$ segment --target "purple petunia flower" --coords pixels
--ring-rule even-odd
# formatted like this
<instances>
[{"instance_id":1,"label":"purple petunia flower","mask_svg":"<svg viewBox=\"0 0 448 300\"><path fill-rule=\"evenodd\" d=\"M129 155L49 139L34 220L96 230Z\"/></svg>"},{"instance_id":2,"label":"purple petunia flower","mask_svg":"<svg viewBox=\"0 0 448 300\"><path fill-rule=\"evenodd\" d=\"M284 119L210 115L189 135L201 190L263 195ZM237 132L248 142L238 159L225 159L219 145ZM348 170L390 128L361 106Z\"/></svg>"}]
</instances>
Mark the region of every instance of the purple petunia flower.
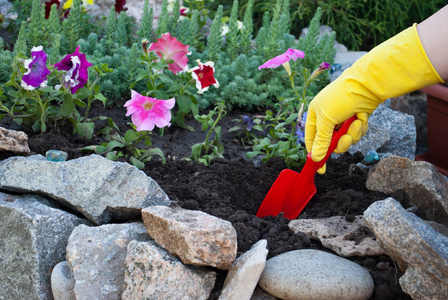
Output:
<instances>
[{"instance_id":1,"label":"purple petunia flower","mask_svg":"<svg viewBox=\"0 0 448 300\"><path fill-rule=\"evenodd\" d=\"M47 77L50 72L46 66L47 54L43 50L43 46L39 46L37 47L33 47L31 51L31 59L24 60L24 66L27 70L27 71L22 78L21 85L25 90L33 90L39 87L46 87L47 83Z\"/></svg>"},{"instance_id":2,"label":"purple petunia flower","mask_svg":"<svg viewBox=\"0 0 448 300\"><path fill-rule=\"evenodd\" d=\"M297 139L296 144L303 143L304 143L305 133L305 127L307 115L307 112L305 112L302 117L300 121L297 123L296 128L296 133Z\"/></svg>"},{"instance_id":3,"label":"purple petunia flower","mask_svg":"<svg viewBox=\"0 0 448 300\"><path fill-rule=\"evenodd\" d=\"M249 132L253 131L252 130L253 125L253 121L252 118L246 115L244 115L242 116L243 120L243 124L246 125L246 130Z\"/></svg>"},{"instance_id":4,"label":"purple petunia flower","mask_svg":"<svg viewBox=\"0 0 448 300\"><path fill-rule=\"evenodd\" d=\"M60 62L54 65L58 70L62 70L67 71L63 78L63 83L66 88L71 88L71 93L75 94L77 90L85 85L88 81L88 67L93 65L87 61L85 54L79 52L79 45L73 54L66 55Z\"/></svg>"}]
</instances>

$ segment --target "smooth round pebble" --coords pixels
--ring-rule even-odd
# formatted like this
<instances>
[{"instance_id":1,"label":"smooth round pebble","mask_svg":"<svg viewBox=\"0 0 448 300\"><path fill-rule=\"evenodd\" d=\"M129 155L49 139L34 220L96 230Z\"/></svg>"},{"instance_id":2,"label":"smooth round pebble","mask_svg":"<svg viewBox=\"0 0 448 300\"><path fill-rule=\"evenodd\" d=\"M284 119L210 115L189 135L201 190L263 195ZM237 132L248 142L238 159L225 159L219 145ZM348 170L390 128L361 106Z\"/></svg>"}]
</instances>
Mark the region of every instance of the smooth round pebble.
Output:
<instances>
[{"instance_id":1,"label":"smooth round pebble","mask_svg":"<svg viewBox=\"0 0 448 300\"><path fill-rule=\"evenodd\" d=\"M358 264L346 259L323 251L308 249L304 249L284 253L268 260L258 283L260 287L270 294L279 298L287 300L295 300L299 299L316 300L334 299L354 300L369 299L373 292L374 288L374 282L369 272Z\"/></svg>"},{"instance_id":2,"label":"smooth round pebble","mask_svg":"<svg viewBox=\"0 0 448 300\"><path fill-rule=\"evenodd\" d=\"M53 296L55 300L75 300L75 295L74 290L75 280L71 269L67 262L68 261L62 261L55 266L51 274L51 287Z\"/></svg>"}]
</instances>

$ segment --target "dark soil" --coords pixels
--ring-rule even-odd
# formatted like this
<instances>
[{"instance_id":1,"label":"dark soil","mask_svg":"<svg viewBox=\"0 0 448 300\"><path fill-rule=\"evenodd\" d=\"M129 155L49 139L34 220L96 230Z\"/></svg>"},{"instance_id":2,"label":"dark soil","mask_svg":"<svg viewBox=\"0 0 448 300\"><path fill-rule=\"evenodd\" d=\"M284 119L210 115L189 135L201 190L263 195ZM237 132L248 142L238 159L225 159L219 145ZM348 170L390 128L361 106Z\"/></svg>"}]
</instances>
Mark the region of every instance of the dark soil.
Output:
<instances>
[{"instance_id":1,"label":"dark soil","mask_svg":"<svg viewBox=\"0 0 448 300\"><path fill-rule=\"evenodd\" d=\"M181 159L190 155L191 145L204 140L205 134L200 131L200 123L191 119L186 122L195 128L193 132L174 126L165 130L163 137L159 136L157 129L152 136L153 146L161 148L167 158L167 162L164 166L158 159L152 159L143 171L155 180L168 195L174 205L193 210L200 210L231 222L237 231L238 241L238 255L242 254L260 239L268 240L269 258L291 250L304 249L319 249L330 252L317 241L311 240L303 234L292 234L288 228L289 220L280 216L260 218L255 216L261 203L280 172L286 167L282 160L274 159L264 164L256 163L245 158L246 150L235 132L228 132L229 128L237 124L234 120L240 118L243 112L233 111L220 122L222 129L222 139L225 149L224 159L215 159L209 167L199 163L192 163ZM373 202L387 198L389 195L368 191L365 186L367 172L352 166L364 159L360 153L353 155L345 154L336 159L330 159L327 164L327 172L323 175L316 175L315 181L317 192L298 218L325 218L333 216L345 216L347 220L354 220L355 215L361 215ZM371 299L412 299L401 290L398 281L402 274L393 261L387 256L378 257L353 257L349 259L364 267L369 271L375 281L375 290ZM81 152L78 148L102 142L101 138L97 137L89 141L73 135L71 125L64 127L53 128L51 132L39 134L28 133L30 147L33 153L45 155L46 150L56 149L68 152L70 159L91 154L87 152ZM108 115L125 130L130 118L125 117L125 110L121 108L103 110L98 108L91 115ZM210 299L217 299L226 275L225 271L216 270L218 274L218 279ZM349 239L359 240L372 233L366 228ZM18 130L18 126L4 118L2 127ZM10 153L0 152L0 160L13 155Z\"/></svg>"}]
</instances>

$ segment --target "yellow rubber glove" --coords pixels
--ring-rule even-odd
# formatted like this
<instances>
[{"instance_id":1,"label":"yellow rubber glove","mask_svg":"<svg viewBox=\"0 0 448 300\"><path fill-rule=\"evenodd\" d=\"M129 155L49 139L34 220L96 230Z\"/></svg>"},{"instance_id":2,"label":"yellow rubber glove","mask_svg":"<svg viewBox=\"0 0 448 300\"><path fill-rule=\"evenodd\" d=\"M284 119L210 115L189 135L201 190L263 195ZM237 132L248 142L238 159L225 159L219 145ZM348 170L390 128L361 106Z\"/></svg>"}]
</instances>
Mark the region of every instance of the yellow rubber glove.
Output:
<instances>
[{"instance_id":1,"label":"yellow rubber glove","mask_svg":"<svg viewBox=\"0 0 448 300\"><path fill-rule=\"evenodd\" d=\"M350 146L359 141L361 137L365 135L368 127L368 118L377 107L388 98L400 96L430 85L443 81L429 60L422 45L417 31L416 24L374 48L358 60L339 77L320 92L310 103L307 116L305 132L305 143L308 152L312 151L312 159L317 162L321 161L326 155L335 126L356 114L359 119L352 123L346 135L342 136L334 153L341 153L347 151ZM321 174L325 173L325 165L317 172Z\"/></svg>"}]
</instances>

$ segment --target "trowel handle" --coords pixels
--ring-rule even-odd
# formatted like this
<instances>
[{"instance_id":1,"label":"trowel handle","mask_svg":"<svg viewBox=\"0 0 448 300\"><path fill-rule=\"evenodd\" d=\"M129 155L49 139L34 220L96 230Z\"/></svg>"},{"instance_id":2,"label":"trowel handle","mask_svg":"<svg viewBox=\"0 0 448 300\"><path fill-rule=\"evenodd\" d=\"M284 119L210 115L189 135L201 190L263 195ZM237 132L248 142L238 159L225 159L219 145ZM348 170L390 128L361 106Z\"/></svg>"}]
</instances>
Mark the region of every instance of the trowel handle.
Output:
<instances>
[{"instance_id":1,"label":"trowel handle","mask_svg":"<svg viewBox=\"0 0 448 300\"><path fill-rule=\"evenodd\" d=\"M311 152L308 153L307 158L307 163L312 164L313 166L316 170L324 166L324 165L336 148L339 140L342 136L346 134L349 128L353 121L357 119L356 115L355 115L343 122L340 128L336 130L337 129L334 130L332 138L326 155L320 162L314 162L311 157Z\"/></svg>"}]
</instances>

